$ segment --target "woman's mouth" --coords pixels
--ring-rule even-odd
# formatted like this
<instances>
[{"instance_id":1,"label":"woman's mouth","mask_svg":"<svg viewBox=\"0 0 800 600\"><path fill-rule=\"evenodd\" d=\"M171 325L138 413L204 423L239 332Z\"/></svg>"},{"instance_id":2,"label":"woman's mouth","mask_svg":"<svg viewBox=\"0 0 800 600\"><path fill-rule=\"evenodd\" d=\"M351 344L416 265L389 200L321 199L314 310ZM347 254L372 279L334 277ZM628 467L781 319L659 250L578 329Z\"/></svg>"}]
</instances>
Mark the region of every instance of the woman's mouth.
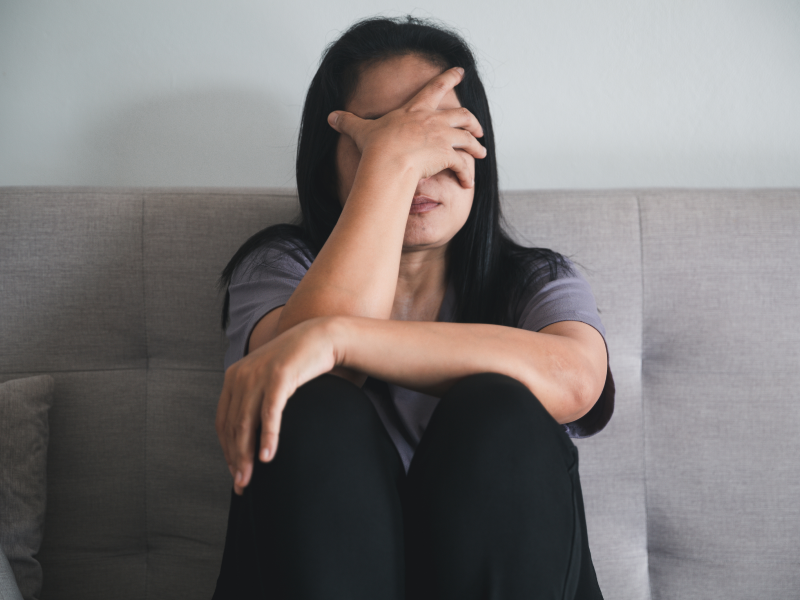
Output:
<instances>
[{"instance_id":1,"label":"woman's mouth","mask_svg":"<svg viewBox=\"0 0 800 600\"><path fill-rule=\"evenodd\" d=\"M414 214L428 212L436 208L441 203L439 203L431 198L424 196L414 196L410 210L410 214Z\"/></svg>"}]
</instances>

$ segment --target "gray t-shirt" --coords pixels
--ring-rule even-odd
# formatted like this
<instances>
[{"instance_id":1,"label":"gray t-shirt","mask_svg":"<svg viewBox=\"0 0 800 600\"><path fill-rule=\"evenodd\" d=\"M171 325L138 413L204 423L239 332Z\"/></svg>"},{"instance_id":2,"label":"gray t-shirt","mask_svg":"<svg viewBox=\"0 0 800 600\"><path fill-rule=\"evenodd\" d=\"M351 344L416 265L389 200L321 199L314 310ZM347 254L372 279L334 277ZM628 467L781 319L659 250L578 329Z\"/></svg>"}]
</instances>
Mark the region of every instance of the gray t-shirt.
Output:
<instances>
[{"instance_id":1,"label":"gray t-shirt","mask_svg":"<svg viewBox=\"0 0 800 600\"><path fill-rule=\"evenodd\" d=\"M243 357L251 332L263 316L286 303L312 263L304 253L279 242L249 254L233 273L229 290L230 295L229 308L230 321L226 333L230 344L225 356L225 369ZM546 275L536 280L521 298L515 311L516 327L536 332L553 323L568 320L584 322L598 330L605 340L605 331L598 314L595 300L587 280L574 268L576 274L571 276L559 270L557 279L548 283ZM440 399L370 377L362 388L373 403L398 451L407 472L414 452ZM591 410L577 421L563 425L567 434L575 439L589 437L603 429L610 419L614 408L615 387L609 366L603 391ZM437 321L453 322L454 289L448 286Z\"/></svg>"}]
</instances>

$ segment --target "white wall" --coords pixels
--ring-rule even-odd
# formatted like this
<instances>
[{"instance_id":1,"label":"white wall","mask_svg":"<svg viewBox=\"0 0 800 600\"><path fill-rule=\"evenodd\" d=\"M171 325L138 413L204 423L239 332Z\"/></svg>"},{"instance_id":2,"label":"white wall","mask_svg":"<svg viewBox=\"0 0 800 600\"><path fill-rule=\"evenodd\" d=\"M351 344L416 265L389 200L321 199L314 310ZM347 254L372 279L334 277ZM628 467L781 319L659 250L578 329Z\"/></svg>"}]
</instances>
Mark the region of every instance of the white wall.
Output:
<instances>
[{"instance_id":1,"label":"white wall","mask_svg":"<svg viewBox=\"0 0 800 600\"><path fill-rule=\"evenodd\" d=\"M426 0L423 4L357 0L158 0L154 1L80 0L0 0L0 185L294 186L293 162L301 105L323 48L357 18L380 13L437 17L461 30L476 49L492 105L503 188L746 187L800 187L800 2L796 0L494 0Z\"/></svg>"}]
</instances>

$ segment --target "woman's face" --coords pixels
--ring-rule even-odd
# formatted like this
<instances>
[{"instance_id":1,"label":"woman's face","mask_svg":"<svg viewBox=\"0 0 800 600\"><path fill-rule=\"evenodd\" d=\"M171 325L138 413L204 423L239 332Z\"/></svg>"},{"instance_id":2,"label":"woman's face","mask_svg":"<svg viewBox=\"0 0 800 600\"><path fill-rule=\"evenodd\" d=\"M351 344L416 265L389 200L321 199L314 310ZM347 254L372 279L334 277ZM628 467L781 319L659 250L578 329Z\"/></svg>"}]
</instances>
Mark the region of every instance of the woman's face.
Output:
<instances>
[{"instance_id":1,"label":"woman's face","mask_svg":"<svg viewBox=\"0 0 800 600\"><path fill-rule=\"evenodd\" d=\"M392 58L369 66L361 73L356 90L344 109L362 118L368 115L376 118L402 106L420 91L432 79L443 71L418 55L406 55ZM445 246L462 227L466 221L472 206L474 188L463 188L453 171L446 169L433 176L419 181L413 196L424 195L439 203L434 209L427 212L408 214L403 245L404 250L430 249ZM338 191L340 203L344 206L351 190L361 155L352 139L343 133L337 142L336 165L338 177ZM461 105L454 91L450 89L441 102L438 109L457 108ZM464 153L474 170L474 159L470 154Z\"/></svg>"}]
</instances>

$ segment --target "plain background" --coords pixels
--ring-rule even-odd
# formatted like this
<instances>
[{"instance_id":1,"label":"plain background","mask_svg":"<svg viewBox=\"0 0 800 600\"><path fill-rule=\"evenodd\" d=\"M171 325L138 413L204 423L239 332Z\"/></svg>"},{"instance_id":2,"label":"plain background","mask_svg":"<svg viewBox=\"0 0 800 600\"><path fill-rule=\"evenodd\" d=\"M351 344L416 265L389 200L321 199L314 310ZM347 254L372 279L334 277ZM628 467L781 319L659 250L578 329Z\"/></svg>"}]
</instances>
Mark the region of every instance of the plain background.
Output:
<instances>
[{"instance_id":1,"label":"plain background","mask_svg":"<svg viewBox=\"0 0 800 600\"><path fill-rule=\"evenodd\" d=\"M0 0L0 185L220 186L227 187L294 187L294 156L302 102L324 48L357 19L377 14L434 17L459 30L474 47L493 109L502 189L554 189L658 187L798 187L800 179L800 0L656 0L652 1L502 0L431 0L421 4L380 1L129 0Z\"/></svg>"}]
</instances>

